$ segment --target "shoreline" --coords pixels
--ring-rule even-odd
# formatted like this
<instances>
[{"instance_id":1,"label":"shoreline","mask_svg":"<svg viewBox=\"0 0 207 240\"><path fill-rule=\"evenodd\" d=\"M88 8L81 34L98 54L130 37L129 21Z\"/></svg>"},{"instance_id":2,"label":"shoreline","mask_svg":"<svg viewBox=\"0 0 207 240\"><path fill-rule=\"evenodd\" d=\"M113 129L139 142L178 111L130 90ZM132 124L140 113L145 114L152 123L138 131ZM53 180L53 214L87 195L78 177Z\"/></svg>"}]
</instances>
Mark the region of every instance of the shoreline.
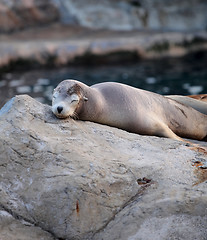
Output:
<instances>
[{"instance_id":1,"label":"shoreline","mask_svg":"<svg viewBox=\"0 0 207 240\"><path fill-rule=\"evenodd\" d=\"M200 51L207 51L207 32L202 31L198 32L182 32L128 31L93 30L85 28L55 24L49 27L36 28L13 33L0 35L0 68L2 72L20 68L24 69L24 65L32 69L38 67L62 67L70 64L81 65L86 65L92 63L98 64L105 63L103 64L119 63L123 61L131 61L135 62L144 59L160 59L166 57L182 57L188 54Z\"/></svg>"}]
</instances>

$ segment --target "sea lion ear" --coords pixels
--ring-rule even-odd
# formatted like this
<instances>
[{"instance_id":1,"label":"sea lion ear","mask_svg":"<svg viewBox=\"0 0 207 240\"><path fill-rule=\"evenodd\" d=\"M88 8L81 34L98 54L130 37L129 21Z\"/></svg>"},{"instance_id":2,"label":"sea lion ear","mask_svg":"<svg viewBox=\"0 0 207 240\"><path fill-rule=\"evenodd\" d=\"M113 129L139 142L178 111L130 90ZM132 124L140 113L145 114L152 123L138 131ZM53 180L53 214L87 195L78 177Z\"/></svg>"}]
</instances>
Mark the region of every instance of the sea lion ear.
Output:
<instances>
[{"instance_id":1,"label":"sea lion ear","mask_svg":"<svg viewBox=\"0 0 207 240\"><path fill-rule=\"evenodd\" d=\"M88 101L88 98L84 96L84 98L83 96L84 101Z\"/></svg>"}]
</instances>

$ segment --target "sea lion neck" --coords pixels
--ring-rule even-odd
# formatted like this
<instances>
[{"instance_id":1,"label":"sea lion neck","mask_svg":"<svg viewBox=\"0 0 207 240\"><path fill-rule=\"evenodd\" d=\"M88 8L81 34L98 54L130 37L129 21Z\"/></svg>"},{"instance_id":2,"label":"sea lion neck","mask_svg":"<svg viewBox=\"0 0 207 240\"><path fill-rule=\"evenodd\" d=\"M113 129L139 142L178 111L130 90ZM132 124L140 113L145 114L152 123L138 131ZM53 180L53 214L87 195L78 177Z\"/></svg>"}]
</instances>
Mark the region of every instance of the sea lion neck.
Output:
<instances>
[{"instance_id":1,"label":"sea lion neck","mask_svg":"<svg viewBox=\"0 0 207 240\"><path fill-rule=\"evenodd\" d=\"M82 98L79 106L76 112L78 114L78 118L79 118L82 120L86 120L95 121L99 118L102 113L103 105L103 97L100 92L93 88L91 88L87 86L86 88L82 89L83 91L82 93L85 98L87 98L87 100L85 100ZM86 117L89 116L91 117Z\"/></svg>"}]
</instances>

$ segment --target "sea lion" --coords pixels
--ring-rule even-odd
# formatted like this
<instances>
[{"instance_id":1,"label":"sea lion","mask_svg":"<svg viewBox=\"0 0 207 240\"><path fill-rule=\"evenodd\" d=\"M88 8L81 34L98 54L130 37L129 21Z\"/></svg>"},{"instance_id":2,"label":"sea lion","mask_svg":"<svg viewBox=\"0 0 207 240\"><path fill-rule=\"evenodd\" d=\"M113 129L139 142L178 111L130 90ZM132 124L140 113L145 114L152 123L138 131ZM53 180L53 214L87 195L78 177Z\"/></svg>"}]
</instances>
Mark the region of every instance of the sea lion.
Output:
<instances>
[{"instance_id":1,"label":"sea lion","mask_svg":"<svg viewBox=\"0 0 207 240\"><path fill-rule=\"evenodd\" d=\"M52 104L52 112L59 118L65 118L70 117L81 120L90 121L115 127L131 132L144 135L152 135L171 138L178 140L182 140L181 137L202 140L207 136L207 116L188 106L186 106L174 100L155 93L129 86L124 84L112 82L106 82L93 85L90 87L76 80L63 80L54 90Z\"/></svg>"},{"instance_id":2,"label":"sea lion","mask_svg":"<svg viewBox=\"0 0 207 240\"><path fill-rule=\"evenodd\" d=\"M195 99L196 99L203 102L207 102L207 94L201 94L197 95L188 95L188 97Z\"/></svg>"},{"instance_id":3,"label":"sea lion","mask_svg":"<svg viewBox=\"0 0 207 240\"><path fill-rule=\"evenodd\" d=\"M196 100L198 99L190 96L173 95L169 95L165 97L175 100L176 100L176 101L188 106L189 106L206 115L207 115L207 102L200 100Z\"/></svg>"}]
</instances>

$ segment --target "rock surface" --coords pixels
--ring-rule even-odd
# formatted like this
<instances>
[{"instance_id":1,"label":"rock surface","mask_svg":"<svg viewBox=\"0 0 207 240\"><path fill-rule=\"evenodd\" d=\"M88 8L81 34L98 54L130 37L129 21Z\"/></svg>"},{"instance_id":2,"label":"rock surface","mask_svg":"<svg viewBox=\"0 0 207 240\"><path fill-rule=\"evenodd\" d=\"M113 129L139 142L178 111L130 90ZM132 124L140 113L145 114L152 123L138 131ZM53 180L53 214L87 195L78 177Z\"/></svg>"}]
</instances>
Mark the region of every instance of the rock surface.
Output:
<instances>
[{"instance_id":1,"label":"rock surface","mask_svg":"<svg viewBox=\"0 0 207 240\"><path fill-rule=\"evenodd\" d=\"M207 219L206 156L192 151L182 143L168 139L133 134L114 128L93 123L70 120L59 120L54 117L49 106L41 104L30 97L23 95L12 99L0 110L0 234L4 240L15 239L16 234L24 239L101 239L108 240L121 239L138 240L159 239L205 240L207 233Z\"/></svg>"},{"instance_id":2,"label":"rock surface","mask_svg":"<svg viewBox=\"0 0 207 240\"><path fill-rule=\"evenodd\" d=\"M76 0L53 0L60 12L62 22L72 24L77 23L83 26L95 29L127 30L132 30L136 29L143 30L155 30L186 31L205 30L207 26L207 2L200 0L182 0L182 2L175 0L169 2L164 0L122 0L118 1L114 0L108 0L100 1L92 0L88 1Z\"/></svg>"},{"instance_id":3,"label":"rock surface","mask_svg":"<svg viewBox=\"0 0 207 240\"><path fill-rule=\"evenodd\" d=\"M37 227L30 223L23 220L24 219L15 219L16 216L14 217L6 211L2 210L0 210L0 239L3 240L54 240L54 237L51 236L51 234L44 231L41 228ZM0 208L2 208L1 204Z\"/></svg>"},{"instance_id":4,"label":"rock surface","mask_svg":"<svg viewBox=\"0 0 207 240\"><path fill-rule=\"evenodd\" d=\"M69 28L57 25L55 25L50 28L44 28L32 31L26 31L19 33L15 33L8 36L4 35L0 36L0 67L14 67L24 69L42 66L47 66L51 67L75 64L90 64L122 62L135 62L141 59L153 59L167 57L181 57L187 54L192 53L207 51L207 32L187 33L177 33L173 32L155 33L146 32L142 33L136 32L123 32L101 31L93 31L83 28Z\"/></svg>"},{"instance_id":5,"label":"rock surface","mask_svg":"<svg viewBox=\"0 0 207 240\"><path fill-rule=\"evenodd\" d=\"M57 21L59 18L59 14L58 10L53 3L49 0L39 1L41 0L11 0L3 1L5 0L0 0L0 32L10 32L16 30L20 30L25 28L29 28L37 26L44 25Z\"/></svg>"}]
</instances>

